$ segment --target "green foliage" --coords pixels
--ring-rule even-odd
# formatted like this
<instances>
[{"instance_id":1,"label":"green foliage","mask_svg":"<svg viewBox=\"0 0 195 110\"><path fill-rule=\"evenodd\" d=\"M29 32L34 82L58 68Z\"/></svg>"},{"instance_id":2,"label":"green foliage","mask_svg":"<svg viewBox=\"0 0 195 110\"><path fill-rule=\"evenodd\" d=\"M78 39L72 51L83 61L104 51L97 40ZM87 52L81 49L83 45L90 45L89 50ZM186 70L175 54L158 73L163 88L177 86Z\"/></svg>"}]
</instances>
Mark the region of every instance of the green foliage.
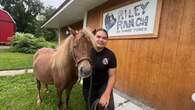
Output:
<instances>
[{"instance_id":1,"label":"green foliage","mask_svg":"<svg viewBox=\"0 0 195 110\"><path fill-rule=\"evenodd\" d=\"M32 74L28 73L29 74L20 75L12 77L0 77L0 110L55 110L56 108L56 91L55 87L50 85L49 88L49 93L45 93L43 88L41 92L41 95L43 99L42 103L39 105L37 105L36 100L37 91L36 90L36 82ZM81 85L75 85L71 93L70 100L70 102L69 102L71 110L85 110L85 106L83 97L82 96L82 89ZM65 94L63 94L62 100L64 101Z\"/></svg>"},{"instance_id":2,"label":"green foliage","mask_svg":"<svg viewBox=\"0 0 195 110\"><path fill-rule=\"evenodd\" d=\"M51 29L42 29L41 26L52 14L56 9L52 7L44 7L40 0L0 0L0 8L1 6L4 10L8 11L15 21L16 23L16 31L18 32L31 33L38 37L42 36L43 37L48 41L57 41L57 36L56 38L55 30Z\"/></svg>"},{"instance_id":3,"label":"green foliage","mask_svg":"<svg viewBox=\"0 0 195 110\"><path fill-rule=\"evenodd\" d=\"M35 36L42 36L48 41L57 41L56 33L54 29L41 28L41 25L43 25L45 21L49 19L50 18L52 14L56 9L51 6L47 7L44 8L44 9L40 14L38 18L39 18L38 21L40 21L36 23L37 27L35 30L36 34L35 32Z\"/></svg>"},{"instance_id":4,"label":"green foliage","mask_svg":"<svg viewBox=\"0 0 195 110\"><path fill-rule=\"evenodd\" d=\"M53 13L55 12L56 8L55 8L51 6L47 6L49 7L45 7L44 11L41 12L41 16L42 14L45 18L44 21L50 18Z\"/></svg>"},{"instance_id":5,"label":"green foliage","mask_svg":"<svg viewBox=\"0 0 195 110\"><path fill-rule=\"evenodd\" d=\"M11 42L12 50L15 51L25 53L34 53L38 50L37 49L44 47L55 48L55 44L53 43L51 43L47 41L42 37L37 37L39 38L34 37L34 35L30 34L26 33L28 34L20 33L16 33Z\"/></svg>"},{"instance_id":6,"label":"green foliage","mask_svg":"<svg viewBox=\"0 0 195 110\"><path fill-rule=\"evenodd\" d=\"M57 37L56 36L55 30L51 29L42 28L42 29L37 28L36 31L35 37L43 36L42 37L46 39L44 40L51 41L57 41Z\"/></svg>"},{"instance_id":7,"label":"green foliage","mask_svg":"<svg viewBox=\"0 0 195 110\"><path fill-rule=\"evenodd\" d=\"M39 14L42 9L44 9L43 4L39 1L41 0L0 0L0 2L3 7L3 9L9 12L15 21L16 23L17 28L16 28L18 33L19 32L31 33L35 34L36 25L34 24L39 21L37 19L36 21L36 16Z\"/></svg>"}]
</instances>

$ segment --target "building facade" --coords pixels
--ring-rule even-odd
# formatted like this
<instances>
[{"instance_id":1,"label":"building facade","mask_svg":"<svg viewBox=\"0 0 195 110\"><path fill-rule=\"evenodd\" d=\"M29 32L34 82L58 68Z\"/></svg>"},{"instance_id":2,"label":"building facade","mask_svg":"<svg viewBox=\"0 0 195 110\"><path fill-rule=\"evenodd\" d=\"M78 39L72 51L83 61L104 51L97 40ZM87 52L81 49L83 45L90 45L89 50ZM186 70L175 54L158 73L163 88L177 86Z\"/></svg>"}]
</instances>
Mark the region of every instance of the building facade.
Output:
<instances>
[{"instance_id":1,"label":"building facade","mask_svg":"<svg viewBox=\"0 0 195 110\"><path fill-rule=\"evenodd\" d=\"M112 49L116 54L118 63L117 72L117 82L115 86L116 89L129 96L137 99L148 105L152 106L161 110L195 110L195 102L192 101L191 96L193 92L195 92L195 19L195 13L194 8L195 4L195 0L120 0L100 0L96 3L92 4L93 0L87 0L83 1L75 0L69 0L70 4L67 3L62 5L56 12L53 17L44 24L43 27L50 28L54 28L58 29L60 42L64 39L67 26L71 26L76 29L80 29L84 27L89 27L95 29L95 28L104 27L108 30L113 28L113 29L109 34L111 34L108 44L108 47ZM113 14L115 21L114 25L106 25L106 15L112 16L109 13ZM72 16L73 21L65 18L74 14L80 16L77 12L82 13L82 18L76 20L75 16ZM88 7L82 12L80 12L80 8L75 6L79 5ZM155 3L151 7L147 9L151 3ZM74 13L69 11L76 8ZM136 28L140 26L141 25L145 28ZM135 16L140 16L140 18L135 18ZM130 19L133 15L135 19ZM115 16L116 13L121 16ZM144 15L145 13L149 13L148 15ZM125 16L129 16L126 20ZM116 26L116 30L112 27ZM120 18L122 15L125 18ZM91 8L87 5L93 6ZM134 32L130 29L136 30ZM127 9L127 12L123 11ZM118 22L120 20L124 22ZM67 5L67 7L62 8Z\"/></svg>"}]
</instances>

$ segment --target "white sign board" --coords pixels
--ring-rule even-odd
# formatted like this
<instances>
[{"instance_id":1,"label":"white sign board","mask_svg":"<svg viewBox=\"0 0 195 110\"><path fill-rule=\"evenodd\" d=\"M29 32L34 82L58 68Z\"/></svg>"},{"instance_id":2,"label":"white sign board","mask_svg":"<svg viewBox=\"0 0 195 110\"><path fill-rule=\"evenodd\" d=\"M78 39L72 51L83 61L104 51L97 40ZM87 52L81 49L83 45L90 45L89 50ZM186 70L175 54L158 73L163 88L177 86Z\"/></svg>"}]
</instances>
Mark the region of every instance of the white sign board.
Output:
<instances>
[{"instance_id":1,"label":"white sign board","mask_svg":"<svg viewBox=\"0 0 195 110\"><path fill-rule=\"evenodd\" d=\"M120 8L105 12L103 15L103 28L107 30L110 37L111 36L132 35L133 35L152 34L154 30L155 20L156 16L157 4L157 0L141 0L141 1L130 4Z\"/></svg>"}]
</instances>

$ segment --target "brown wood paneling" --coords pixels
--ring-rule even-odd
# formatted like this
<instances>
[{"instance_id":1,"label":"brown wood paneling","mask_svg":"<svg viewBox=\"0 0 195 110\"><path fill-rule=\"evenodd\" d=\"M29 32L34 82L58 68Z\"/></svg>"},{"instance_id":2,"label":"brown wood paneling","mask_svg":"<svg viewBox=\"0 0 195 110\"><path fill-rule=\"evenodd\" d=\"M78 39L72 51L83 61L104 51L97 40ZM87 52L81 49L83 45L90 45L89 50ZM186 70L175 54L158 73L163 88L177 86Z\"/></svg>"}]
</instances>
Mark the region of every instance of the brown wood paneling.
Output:
<instances>
[{"instance_id":1,"label":"brown wood paneling","mask_svg":"<svg viewBox=\"0 0 195 110\"><path fill-rule=\"evenodd\" d=\"M100 25L100 21L99 17L100 19L100 14L99 10L94 10L96 9L92 10L88 12L87 25L89 27L92 29L95 29L99 27ZM94 23L94 21L95 21L95 22Z\"/></svg>"},{"instance_id":2,"label":"brown wood paneling","mask_svg":"<svg viewBox=\"0 0 195 110\"><path fill-rule=\"evenodd\" d=\"M115 87L119 90L144 102L145 103L156 107L160 110L195 110L195 103L192 102L191 97L192 92L195 92L195 26L195 10L194 12L195 0L163 0L160 19L159 29L158 34L158 38L152 39L116 39L108 41L108 47L112 49L115 53L117 57L118 64L117 71L117 82ZM88 14L88 26L95 28L99 28L101 25L102 12L111 8L116 7L127 2L132 3L139 0L110 0L110 1L99 7L90 11Z\"/></svg>"}]
</instances>

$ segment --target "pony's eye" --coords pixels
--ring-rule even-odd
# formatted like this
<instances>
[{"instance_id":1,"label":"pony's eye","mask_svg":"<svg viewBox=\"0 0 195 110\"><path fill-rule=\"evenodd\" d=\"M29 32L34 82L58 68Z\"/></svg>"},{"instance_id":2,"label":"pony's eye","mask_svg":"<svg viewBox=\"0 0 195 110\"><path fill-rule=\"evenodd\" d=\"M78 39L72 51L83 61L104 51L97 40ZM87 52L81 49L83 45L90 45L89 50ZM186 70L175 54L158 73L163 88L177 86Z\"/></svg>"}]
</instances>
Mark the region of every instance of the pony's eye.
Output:
<instances>
[{"instance_id":1,"label":"pony's eye","mask_svg":"<svg viewBox=\"0 0 195 110\"><path fill-rule=\"evenodd\" d=\"M75 44L73 47L73 48L77 48L79 46Z\"/></svg>"}]
</instances>

